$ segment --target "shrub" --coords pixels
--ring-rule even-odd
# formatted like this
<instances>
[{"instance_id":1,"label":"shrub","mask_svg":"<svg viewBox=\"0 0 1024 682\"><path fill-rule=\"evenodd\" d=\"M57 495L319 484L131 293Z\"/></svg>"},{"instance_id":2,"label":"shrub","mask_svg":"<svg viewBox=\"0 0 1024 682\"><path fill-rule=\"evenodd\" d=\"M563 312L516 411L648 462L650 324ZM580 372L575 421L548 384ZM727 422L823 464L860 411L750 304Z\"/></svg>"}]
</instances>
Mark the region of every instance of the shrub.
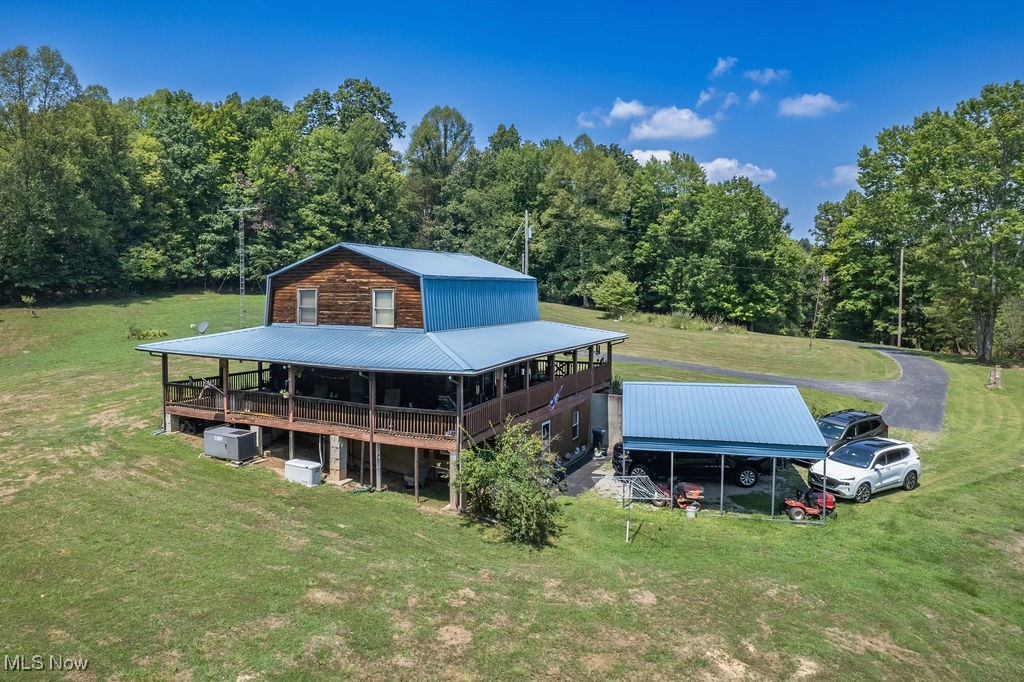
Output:
<instances>
[{"instance_id":1,"label":"shrub","mask_svg":"<svg viewBox=\"0 0 1024 682\"><path fill-rule=\"evenodd\" d=\"M626 275L618 271L614 271L605 276L592 293L595 304L600 308L607 311L612 315L617 317L636 308L638 303L638 297L636 291L637 287L636 283L630 281Z\"/></svg>"},{"instance_id":2,"label":"shrub","mask_svg":"<svg viewBox=\"0 0 1024 682\"><path fill-rule=\"evenodd\" d=\"M129 326L127 338L135 340L149 340L167 337L170 333L165 329L155 328L147 329L143 329L133 326Z\"/></svg>"},{"instance_id":3,"label":"shrub","mask_svg":"<svg viewBox=\"0 0 1024 682\"><path fill-rule=\"evenodd\" d=\"M461 453L461 470L457 473L455 483L463 489L470 512L496 520L507 541L544 546L557 534L559 507L551 495L557 484L559 468L555 455L549 452L529 421L515 424L510 419L506 422L504 431L490 442L477 443Z\"/></svg>"}]
</instances>

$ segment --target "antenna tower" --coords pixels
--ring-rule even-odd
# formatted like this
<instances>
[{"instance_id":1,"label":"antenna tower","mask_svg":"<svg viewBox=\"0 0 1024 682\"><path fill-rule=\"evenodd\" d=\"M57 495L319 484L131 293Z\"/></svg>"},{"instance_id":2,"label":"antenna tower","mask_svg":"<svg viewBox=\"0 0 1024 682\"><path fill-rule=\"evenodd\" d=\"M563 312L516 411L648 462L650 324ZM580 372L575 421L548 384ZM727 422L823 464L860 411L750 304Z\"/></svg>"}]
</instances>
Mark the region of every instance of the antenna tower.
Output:
<instances>
[{"instance_id":1,"label":"antenna tower","mask_svg":"<svg viewBox=\"0 0 1024 682\"><path fill-rule=\"evenodd\" d=\"M246 259L244 229L244 214L248 212L256 211L258 208L251 206L245 207L236 207L223 209L224 212L234 213L238 213L238 248L239 270L239 300L240 328L245 328L246 316L245 294L246 274Z\"/></svg>"}]
</instances>

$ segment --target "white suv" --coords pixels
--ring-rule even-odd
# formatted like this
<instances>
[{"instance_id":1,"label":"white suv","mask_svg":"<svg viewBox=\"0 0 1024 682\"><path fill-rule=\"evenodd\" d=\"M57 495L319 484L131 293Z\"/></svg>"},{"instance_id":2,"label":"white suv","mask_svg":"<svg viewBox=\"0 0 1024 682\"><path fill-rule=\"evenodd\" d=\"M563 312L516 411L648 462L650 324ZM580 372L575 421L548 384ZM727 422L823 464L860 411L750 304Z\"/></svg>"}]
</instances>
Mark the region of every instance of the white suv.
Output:
<instances>
[{"instance_id":1,"label":"white suv","mask_svg":"<svg viewBox=\"0 0 1024 682\"><path fill-rule=\"evenodd\" d=\"M886 489L901 487L907 491L917 487L921 471L920 458L911 444L886 438L869 438L845 444L824 460L816 462L809 468L808 483L812 489L821 487L823 476L828 473L824 481L826 489L841 497L864 503L868 501L873 493Z\"/></svg>"}]
</instances>

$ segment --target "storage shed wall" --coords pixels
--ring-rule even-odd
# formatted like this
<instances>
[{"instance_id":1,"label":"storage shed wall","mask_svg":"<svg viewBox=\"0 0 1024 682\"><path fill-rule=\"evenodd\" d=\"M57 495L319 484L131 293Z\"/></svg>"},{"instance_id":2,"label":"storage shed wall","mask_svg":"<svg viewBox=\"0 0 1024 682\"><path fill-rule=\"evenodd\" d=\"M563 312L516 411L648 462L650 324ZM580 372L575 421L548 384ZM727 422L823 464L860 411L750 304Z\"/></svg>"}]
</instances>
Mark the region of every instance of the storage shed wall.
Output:
<instances>
[{"instance_id":1,"label":"storage shed wall","mask_svg":"<svg viewBox=\"0 0 1024 682\"><path fill-rule=\"evenodd\" d=\"M395 289L396 326L406 328L423 328L423 310L419 276L339 247L272 277L268 322L295 323L297 313L297 289L302 288L317 288L317 325L337 325L372 326L372 290L377 289Z\"/></svg>"}]
</instances>

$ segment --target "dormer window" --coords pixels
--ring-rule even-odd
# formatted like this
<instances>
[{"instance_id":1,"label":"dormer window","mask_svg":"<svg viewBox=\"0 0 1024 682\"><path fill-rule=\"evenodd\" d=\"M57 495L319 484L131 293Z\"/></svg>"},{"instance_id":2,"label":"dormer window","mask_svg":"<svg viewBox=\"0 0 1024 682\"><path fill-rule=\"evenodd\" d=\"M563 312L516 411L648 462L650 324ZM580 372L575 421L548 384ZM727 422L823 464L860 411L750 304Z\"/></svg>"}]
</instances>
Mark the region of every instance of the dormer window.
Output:
<instances>
[{"instance_id":1,"label":"dormer window","mask_svg":"<svg viewBox=\"0 0 1024 682\"><path fill-rule=\"evenodd\" d=\"M297 289L297 313L296 320L299 325L317 325L317 289Z\"/></svg>"},{"instance_id":2,"label":"dormer window","mask_svg":"<svg viewBox=\"0 0 1024 682\"><path fill-rule=\"evenodd\" d=\"M396 327L395 320L395 293L394 289L375 289L373 292L372 326L392 328Z\"/></svg>"}]
</instances>

